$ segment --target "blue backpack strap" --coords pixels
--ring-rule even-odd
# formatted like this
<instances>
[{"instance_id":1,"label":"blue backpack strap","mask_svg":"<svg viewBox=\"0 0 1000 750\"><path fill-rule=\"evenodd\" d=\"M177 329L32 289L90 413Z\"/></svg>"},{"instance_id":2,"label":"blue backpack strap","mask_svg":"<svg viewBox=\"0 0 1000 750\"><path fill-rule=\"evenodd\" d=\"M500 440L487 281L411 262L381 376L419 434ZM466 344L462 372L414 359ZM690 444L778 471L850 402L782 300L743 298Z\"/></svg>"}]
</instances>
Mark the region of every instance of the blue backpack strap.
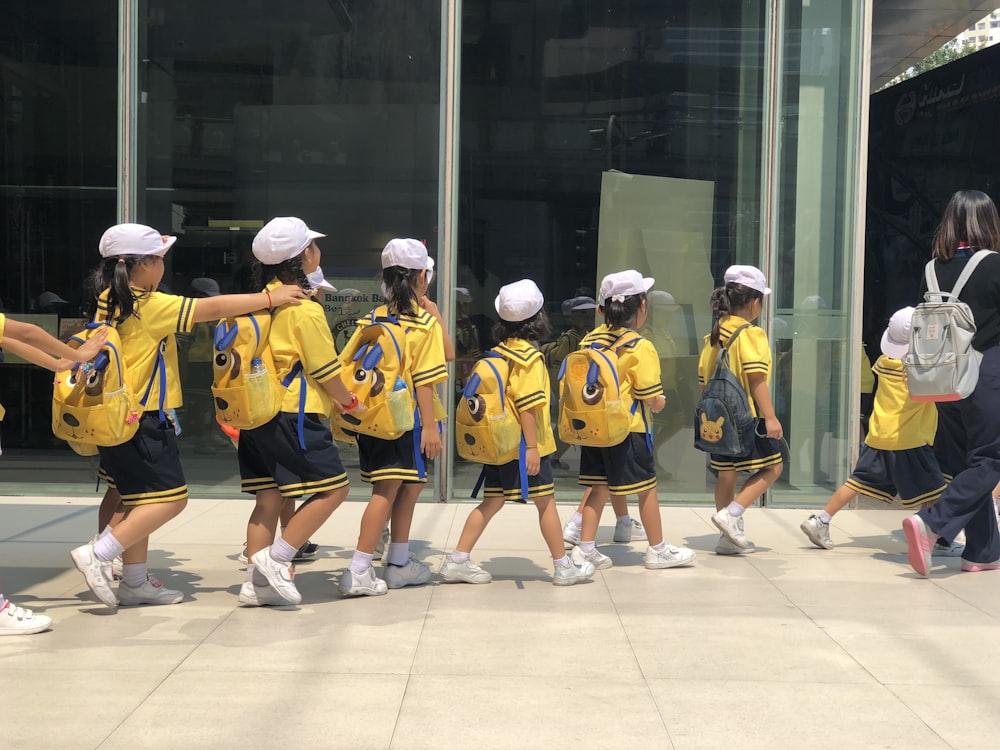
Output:
<instances>
[{"instance_id":1,"label":"blue backpack strap","mask_svg":"<svg viewBox=\"0 0 1000 750\"><path fill-rule=\"evenodd\" d=\"M526 501L529 493L528 482L528 477L526 465L526 442L522 431L520 442L519 453L520 494L522 499Z\"/></svg>"},{"instance_id":2,"label":"blue backpack strap","mask_svg":"<svg viewBox=\"0 0 1000 750\"><path fill-rule=\"evenodd\" d=\"M486 468L484 464L481 470L479 477L472 491L471 496L473 499L477 498L479 492L483 486L485 481L485 472Z\"/></svg>"},{"instance_id":3,"label":"blue backpack strap","mask_svg":"<svg viewBox=\"0 0 1000 750\"><path fill-rule=\"evenodd\" d=\"M423 455L421 451L422 431L422 423L420 417L419 407L415 405L414 412L414 427L412 431L414 450L415 463L419 479L426 479L426 467Z\"/></svg>"},{"instance_id":4,"label":"blue backpack strap","mask_svg":"<svg viewBox=\"0 0 1000 750\"><path fill-rule=\"evenodd\" d=\"M299 376L300 382L299 406L297 418L297 434L300 447L304 452L306 449L304 438L304 420L306 396L306 379L301 361L295 363L291 370L281 381L282 386L287 389L295 378Z\"/></svg>"},{"instance_id":5,"label":"blue backpack strap","mask_svg":"<svg viewBox=\"0 0 1000 750\"><path fill-rule=\"evenodd\" d=\"M157 357L153 372L148 383L144 394L140 400L141 407L145 412L154 382L159 377L160 382L158 410L159 414L159 419L161 423L166 422L166 416L164 408L167 382L166 375L166 365L162 350L166 337L159 342Z\"/></svg>"}]
</instances>

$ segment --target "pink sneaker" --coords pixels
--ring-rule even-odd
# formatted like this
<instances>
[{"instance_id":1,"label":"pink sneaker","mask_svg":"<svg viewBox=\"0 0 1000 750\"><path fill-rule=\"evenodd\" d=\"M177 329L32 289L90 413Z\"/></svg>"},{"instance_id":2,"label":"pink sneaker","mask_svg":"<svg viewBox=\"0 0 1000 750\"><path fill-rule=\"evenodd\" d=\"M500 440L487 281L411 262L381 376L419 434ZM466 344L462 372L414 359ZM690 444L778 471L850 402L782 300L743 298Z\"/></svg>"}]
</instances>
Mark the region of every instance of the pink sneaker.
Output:
<instances>
[{"instance_id":1,"label":"pink sneaker","mask_svg":"<svg viewBox=\"0 0 1000 750\"><path fill-rule=\"evenodd\" d=\"M989 563L976 563L963 559L961 562L961 570L964 572L979 572L1000 569L1000 560Z\"/></svg>"},{"instance_id":2,"label":"pink sneaker","mask_svg":"<svg viewBox=\"0 0 1000 750\"><path fill-rule=\"evenodd\" d=\"M932 562L932 553L938 536L932 533L927 525L919 515L913 515L903 520L902 525L906 537L908 549L908 560L911 566L918 575L927 578Z\"/></svg>"}]
</instances>

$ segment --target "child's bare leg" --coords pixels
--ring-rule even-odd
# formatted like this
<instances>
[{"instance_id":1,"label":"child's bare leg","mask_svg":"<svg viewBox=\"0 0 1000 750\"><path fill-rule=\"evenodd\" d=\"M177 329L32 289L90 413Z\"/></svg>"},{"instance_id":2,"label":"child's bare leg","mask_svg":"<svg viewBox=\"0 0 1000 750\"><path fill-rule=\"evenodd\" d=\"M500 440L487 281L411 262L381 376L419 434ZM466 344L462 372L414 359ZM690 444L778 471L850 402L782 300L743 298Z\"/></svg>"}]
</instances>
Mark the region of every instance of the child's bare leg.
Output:
<instances>
[{"instance_id":1,"label":"child's bare leg","mask_svg":"<svg viewBox=\"0 0 1000 750\"><path fill-rule=\"evenodd\" d=\"M627 496L621 495L611 495L611 501L616 517L620 517L627 516L628 514Z\"/></svg>"},{"instance_id":2,"label":"child's bare leg","mask_svg":"<svg viewBox=\"0 0 1000 750\"><path fill-rule=\"evenodd\" d=\"M315 494L301 505L284 525L284 529L281 536L286 542L297 550L305 544L309 537L319 529L336 509L340 506L347 495L348 491L347 486L336 490ZM294 508L294 500L290 503Z\"/></svg>"},{"instance_id":3,"label":"child's bare leg","mask_svg":"<svg viewBox=\"0 0 1000 750\"><path fill-rule=\"evenodd\" d=\"M649 546L657 546L663 542L662 522L656 488L654 487L638 493L640 519L645 528Z\"/></svg>"},{"instance_id":4,"label":"child's bare leg","mask_svg":"<svg viewBox=\"0 0 1000 750\"><path fill-rule=\"evenodd\" d=\"M109 525L113 527L119 523L124 515L124 506L121 505L121 496L116 489L108 488L103 496L98 515L98 531L101 532Z\"/></svg>"},{"instance_id":5,"label":"child's bare leg","mask_svg":"<svg viewBox=\"0 0 1000 750\"><path fill-rule=\"evenodd\" d=\"M576 512L582 515L588 499L592 490L592 487L586 487Z\"/></svg>"},{"instance_id":6,"label":"child's bare leg","mask_svg":"<svg viewBox=\"0 0 1000 750\"><path fill-rule=\"evenodd\" d=\"M606 485L591 487L582 511L583 519L581 534L581 542L594 542L602 513L609 496L609 491Z\"/></svg>"},{"instance_id":7,"label":"child's bare leg","mask_svg":"<svg viewBox=\"0 0 1000 750\"><path fill-rule=\"evenodd\" d=\"M295 501L293 498L286 498L281 506L280 515L280 523L282 528L286 528L289 523L296 510Z\"/></svg>"},{"instance_id":8,"label":"child's bare leg","mask_svg":"<svg viewBox=\"0 0 1000 750\"><path fill-rule=\"evenodd\" d=\"M561 525L553 494L543 497L535 498L535 502L538 513L540 530L554 561L560 560L566 555L561 531Z\"/></svg>"},{"instance_id":9,"label":"child's bare leg","mask_svg":"<svg viewBox=\"0 0 1000 750\"><path fill-rule=\"evenodd\" d=\"M357 547L357 551L370 555L374 554L375 549L382 531L388 521L392 504L402 483L402 480L382 480L374 483L371 498L363 514Z\"/></svg>"},{"instance_id":10,"label":"child's bare leg","mask_svg":"<svg viewBox=\"0 0 1000 750\"><path fill-rule=\"evenodd\" d=\"M856 497L858 493L845 484L837 490L833 494L824 508L825 513L832 517L852 500Z\"/></svg>"},{"instance_id":11,"label":"child's bare leg","mask_svg":"<svg viewBox=\"0 0 1000 750\"><path fill-rule=\"evenodd\" d=\"M503 497L496 497L485 499L469 513L455 551L469 555L486 527L494 516L503 508L505 501ZM563 551L562 539L560 535L559 548Z\"/></svg>"},{"instance_id":12,"label":"child's bare leg","mask_svg":"<svg viewBox=\"0 0 1000 750\"><path fill-rule=\"evenodd\" d=\"M249 520L247 528L247 559L251 558L253 554L270 547L274 541L279 516L284 500L278 489L275 488L256 492L256 503Z\"/></svg>"},{"instance_id":13,"label":"child's bare leg","mask_svg":"<svg viewBox=\"0 0 1000 750\"><path fill-rule=\"evenodd\" d=\"M738 473L734 471L719 471L717 477L714 490L714 497L716 510L719 511L727 507L734 500L737 481L738 477Z\"/></svg>"},{"instance_id":14,"label":"child's bare leg","mask_svg":"<svg viewBox=\"0 0 1000 750\"><path fill-rule=\"evenodd\" d=\"M392 505L390 530L392 543L408 543L413 516L418 498L424 487L424 483L404 483L397 492L395 500Z\"/></svg>"},{"instance_id":15,"label":"child's bare leg","mask_svg":"<svg viewBox=\"0 0 1000 750\"><path fill-rule=\"evenodd\" d=\"M745 509L751 505L781 476L783 464L779 463L760 470L750 477L733 500Z\"/></svg>"}]
</instances>

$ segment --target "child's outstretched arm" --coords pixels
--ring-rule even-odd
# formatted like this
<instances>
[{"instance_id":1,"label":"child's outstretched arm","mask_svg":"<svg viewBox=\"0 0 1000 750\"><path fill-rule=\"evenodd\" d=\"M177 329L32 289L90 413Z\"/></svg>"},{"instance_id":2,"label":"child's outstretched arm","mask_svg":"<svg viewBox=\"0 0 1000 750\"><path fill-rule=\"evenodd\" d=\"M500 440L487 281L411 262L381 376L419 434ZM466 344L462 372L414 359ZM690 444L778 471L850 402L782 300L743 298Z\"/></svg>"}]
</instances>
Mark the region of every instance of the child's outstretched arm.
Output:
<instances>
[{"instance_id":1,"label":"child's outstretched arm","mask_svg":"<svg viewBox=\"0 0 1000 750\"><path fill-rule=\"evenodd\" d=\"M362 403L355 403L358 397L346 387L341 379L340 375L336 375L328 380L323 381L320 385L327 394L331 396L335 403L335 408L355 414L363 413L368 408Z\"/></svg>"},{"instance_id":2,"label":"child's outstretched arm","mask_svg":"<svg viewBox=\"0 0 1000 750\"><path fill-rule=\"evenodd\" d=\"M22 358L31 363L52 371L57 372L70 369L76 363L66 358L55 358L40 349L6 335L1 346L5 350Z\"/></svg>"},{"instance_id":3,"label":"child's outstretched arm","mask_svg":"<svg viewBox=\"0 0 1000 750\"><path fill-rule=\"evenodd\" d=\"M107 338L107 328L99 329L87 342L75 350L36 325L15 320L7 317L4 326L4 346L14 351L8 344L12 341L23 343L43 353L68 360L72 363L89 361L96 357ZM18 352L14 353L35 364L40 364ZM46 365L40 365L49 369L53 368Z\"/></svg>"},{"instance_id":4,"label":"child's outstretched arm","mask_svg":"<svg viewBox=\"0 0 1000 750\"><path fill-rule=\"evenodd\" d=\"M529 476L537 476L540 470L540 455L538 447L537 428L537 421L534 409L539 407L534 407L520 412L519 417L523 436L527 447L526 456L526 471Z\"/></svg>"},{"instance_id":5,"label":"child's outstretched arm","mask_svg":"<svg viewBox=\"0 0 1000 750\"><path fill-rule=\"evenodd\" d=\"M642 399L643 403L654 413L659 413L666 406L666 397L662 394L646 399Z\"/></svg>"},{"instance_id":6,"label":"child's outstretched arm","mask_svg":"<svg viewBox=\"0 0 1000 750\"><path fill-rule=\"evenodd\" d=\"M272 309L288 304L299 305L300 301L308 296L298 285L283 284L269 291L246 294L231 294L197 299L192 317L194 323L214 321L224 317L248 314L259 310Z\"/></svg>"},{"instance_id":7,"label":"child's outstretched arm","mask_svg":"<svg viewBox=\"0 0 1000 750\"><path fill-rule=\"evenodd\" d=\"M763 373L748 373L748 380L750 388L750 395L756 403L758 408L758 414L765 420L766 433L769 438L779 439L783 437L783 429L775 414L774 408L771 400L766 377Z\"/></svg>"}]
</instances>

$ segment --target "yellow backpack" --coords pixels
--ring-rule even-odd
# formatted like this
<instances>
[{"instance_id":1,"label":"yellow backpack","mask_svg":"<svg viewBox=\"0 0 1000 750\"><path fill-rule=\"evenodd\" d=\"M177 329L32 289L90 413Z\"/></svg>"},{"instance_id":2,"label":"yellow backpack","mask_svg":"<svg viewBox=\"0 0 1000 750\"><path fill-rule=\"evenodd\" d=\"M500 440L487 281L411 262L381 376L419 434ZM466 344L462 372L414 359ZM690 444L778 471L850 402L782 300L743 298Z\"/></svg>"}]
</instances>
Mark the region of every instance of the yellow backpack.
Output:
<instances>
[{"instance_id":1,"label":"yellow backpack","mask_svg":"<svg viewBox=\"0 0 1000 750\"><path fill-rule=\"evenodd\" d=\"M513 363L495 350L491 350L475 363L462 391L462 398L456 408L455 422L457 451L463 459L489 465L502 465L518 458L523 439L518 413L507 391L507 385Z\"/></svg>"},{"instance_id":2,"label":"yellow backpack","mask_svg":"<svg viewBox=\"0 0 1000 750\"><path fill-rule=\"evenodd\" d=\"M629 434L633 415L639 403L622 394L618 373L619 351L635 344L642 337L630 331L624 334L611 346L606 347L596 343L569 353L564 360L558 375L560 399L558 426L559 437L564 443L595 447L613 447L623 442Z\"/></svg>"},{"instance_id":3,"label":"yellow backpack","mask_svg":"<svg viewBox=\"0 0 1000 750\"><path fill-rule=\"evenodd\" d=\"M359 433L386 440L393 440L416 428L419 422L413 390L405 379L405 331L393 315L378 316L372 311L368 324L357 329L340 354L340 360L344 370L343 381L367 408L359 415L335 410L331 418L337 432L341 432L349 438Z\"/></svg>"},{"instance_id":4,"label":"yellow backpack","mask_svg":"<svg viewBox=\"0 0 1000 750\"><path fill-rule=\"evenodd\" d=\"M212 391L217 420L224 425L240 429L253 429L269 422L279 412L285 388L278 378L268 340L271 324L271 315L265 311L225 318L217 324L213 339L213 377Z\"/></svg>"},{"instance_id":5,"label":"yellow backpack","mask_svg":"<svg viewBox=\"0 0 1000 750\"><path fill-rule=\"evenodd\" d=\"M91 362L78 364L69 371L57 374L54 382L52 408L52 429L55 436L68 442L77 453L87 456L98 454L97 448L115 446L130 440L138 430L140 417L145 408L154 379L165 374L163 350L166 341L161 341L157 364L144 396L140 398L129 386L120 337L115 326L96 321L88 324L82 332L70 338L67 343L72 348L77 348L103 327L108 328L108 337L98 356ZM161 387L161 412L165 387Z\"/></svg>"}]
</instances>

